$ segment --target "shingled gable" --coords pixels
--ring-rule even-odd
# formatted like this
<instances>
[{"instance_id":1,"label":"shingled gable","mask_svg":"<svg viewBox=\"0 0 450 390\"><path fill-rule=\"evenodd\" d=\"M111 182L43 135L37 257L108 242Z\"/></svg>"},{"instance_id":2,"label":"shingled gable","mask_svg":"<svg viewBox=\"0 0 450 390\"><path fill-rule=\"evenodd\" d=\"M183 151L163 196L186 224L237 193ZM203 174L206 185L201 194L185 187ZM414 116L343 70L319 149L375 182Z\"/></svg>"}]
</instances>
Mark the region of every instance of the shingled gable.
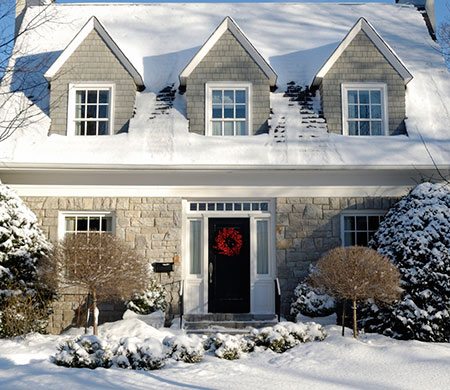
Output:
<instances>
[{"instance_id":1,"label":"shingled gable","mask_svg":"<svg viewBox=\"0 0 450 390\"><path fill-rule=\"evenodd\" d=\"M186 86L186 80L192 72L226 31L229 30L238 41L249 54L250 56L261 69L268 78L271 88L275 87L277 79L277 75L273 69L261 55L231 17L227 16L192 59L179 76L181 88Z\"/></svg>"},{"instance_id":2,"label":"shingled gable","mask_svg":"<svg viewBox=\"0 0 450 390\"><path fill-rule=\"evenodd\" d=\"M143 80L140 74L114 41L100 22L95 16L92 16L62 52L52 65L49 68L44 75L45 79L50 82L65 63L90 33L94 30L97 32L111 51L133 79L139 91L143 91L145 87Z\"/></svg>"},{"instance_id":3,"label":"shingled gable","mask_svg":"<svg viewBox=\"0 0 450 390\"><path fill-rule=\"evenodd\" d=\"M394 51L381 37L370 23L366 19L361 17L350 30L342 41L320 69L312 81L312 87L319 87L321 81L359 32L363 31L374 45L382 54L390 64L398 73L403 78L405 86L413 77L407 68Z\"/></svg>"}]
</instances>

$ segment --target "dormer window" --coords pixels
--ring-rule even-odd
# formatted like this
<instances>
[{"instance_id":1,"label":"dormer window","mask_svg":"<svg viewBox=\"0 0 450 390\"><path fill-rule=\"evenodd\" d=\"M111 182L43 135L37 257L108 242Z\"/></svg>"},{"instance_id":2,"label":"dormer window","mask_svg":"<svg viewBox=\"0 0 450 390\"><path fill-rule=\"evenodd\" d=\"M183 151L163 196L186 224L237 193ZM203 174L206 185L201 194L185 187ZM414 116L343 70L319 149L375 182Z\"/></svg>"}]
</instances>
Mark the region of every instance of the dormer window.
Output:
<instances>
[{"instance_id":1,"label":"dormer window","mask_svg":"<svg viewBox=\"0 0 450 390\"><path fill-rule=\"evenodd\" d=\"M68 115L68 134L79 136L91 136L108 135L112 133L112 115L113 85L71 85L69 94Z\"/></svg>"},{"instance_id":2,"label":"dormer window","mask_svg":"<svg viewBox=\"0 0 450 390\"><path fill-rule=\"evenodd\" d=\"M206 83L206 106L207 128L206 134L214 136L241 136L248 135L251 127L250 122L250 108L251 84L247 83L242 84Z\"/></svg>"},{"instance_id":3,"label":"dormer window","mask_svg":"<svg viewBox=\"0 0 450 390\"><path fill-rule=\"evenodd\" d=\"M351 83L342 85L343 105L343 114L344 134L355 136L379 136L386 135L388 126L387 117L387 101L386 84L379 83L373 84L356 84Z\"/></svg>"}]
</instances>

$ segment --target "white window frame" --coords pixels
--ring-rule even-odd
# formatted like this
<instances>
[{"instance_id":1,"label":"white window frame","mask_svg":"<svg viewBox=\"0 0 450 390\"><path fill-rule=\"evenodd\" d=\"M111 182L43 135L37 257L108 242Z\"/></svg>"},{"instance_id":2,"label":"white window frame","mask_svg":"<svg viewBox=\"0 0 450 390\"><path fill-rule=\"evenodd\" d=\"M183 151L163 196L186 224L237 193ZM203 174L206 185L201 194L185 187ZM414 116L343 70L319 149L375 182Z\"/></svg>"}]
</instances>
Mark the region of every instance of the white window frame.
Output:
<instances>
[{"instance_id":1,"label":"white window frame","mask_svg":"<svg viewBox=\"0 0 450 390\"><path fill-rule=\"evenodd\" d=\"M252 116L252 84L248 82L229 82L224 81L220 82L209 82L205 83L205 134L208 136L213 136L212 129L212 89L246 89L247 93L247 102L246 106L247 122L247 134L244 136L249 136L253 135ZM215 137L240 137L235 135L231 136L223 136L214 136Z\"/></svg>"},{"instance_id":2,"label":"white window frame","mask_svg":"<svg viewBox=\"0 0 450 390\"><path fill-rule=\"evenodd\" d=\"M75 84L69 84L68 98L67 117L67 136L75 136L75 114L76 92L77 90L96 89L109 89L110 93L110 98L108 122L108 135L113 134L114 124L114 112L115 90L115 84L107 83L79 83ZM100 135L95 135L96 138ZM88 137L94 137L93 135Z\"/></svg>"},{"instance_id":3,"label":"white window frame","mask_svg":"<svg viewBox=\"0 0 450 390\"><path fill-rule=\"evenodd\" d=\"M377 90L381 92L381 100L382 118L381 122L383 127L383 132L381 136L385 136L389 135L388 104L387 87L387 83L342 83L341 86L342 108L342 114L343 134L349 136L361 137L361 135L349 135L348 122L348 96L347 91L352 89L359 90ZM374 136L379 137L375 135L368 135L368 137Z\"/></svg>"},{"instance_id":4,"label":"white window frame","mask_svg":"<svg viewBox=\"0 0 450 390\"><path fill-rule=\"evenodd\" d=\"M369 209L365 210L348 210L341 212L340 217L340 232L341 246L344 247L345 243L345 223L344 221L345 217L372 216L380 216L382 217L386 215L387 211L385 210L378 210Z\"/></svg>"},{"instance_id":5,"label":"white window frame","mask_svg":"<svg viewBox=\"0 0 450 390\"><path fill-rule=\"evenodd\" d=\"M65 224L65 218L68 217L112 217L112 227L111 234L114 235L116 234L115 213L111 211L60 211L58 214L58 238L63 239L66 233Z\"/></svg>"}]
</instances>

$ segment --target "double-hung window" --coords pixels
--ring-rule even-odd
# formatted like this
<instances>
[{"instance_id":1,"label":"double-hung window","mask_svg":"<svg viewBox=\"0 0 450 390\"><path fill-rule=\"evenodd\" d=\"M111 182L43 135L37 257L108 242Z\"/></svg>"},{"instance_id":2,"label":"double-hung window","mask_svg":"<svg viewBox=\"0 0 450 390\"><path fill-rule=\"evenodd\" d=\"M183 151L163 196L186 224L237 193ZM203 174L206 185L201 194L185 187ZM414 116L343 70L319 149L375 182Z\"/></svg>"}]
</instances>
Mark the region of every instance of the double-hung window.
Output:
<instances>
[{"instance_id":1,"label":"double-hung window","mask_svg":"<svg viewBox=\"0 0 450 390\"><path fill-rule=\"evenodd\" d=\"M112 124L112 99L113 90L112 86L107 86L75 85L70 88L69 97L68 134L80 136L92 136L107 135L111 134Z\"/></svg>"},{"instance_id":2,"label":"double-hung window","mask_svg":"<svg viewBox=\"0 0 450 390\"><path fill-rule=\"evenodd\" d=\"M206 105L207 131L207 135L218 136L241 136L250 134L250 84L216 84L208 83L206 87L207 101Z\"/></svg>"},{"instance_id":3,"label":"double-hung window","mask_svg":"<svg viewBox=\"0 0 450 390\"><path fill-rule=\"evenodd\" d=\"M344 134L354 136L382 136L388 134L387 101L387 89L386 84L381 83L361 84L351 84L342 84L343 108L342 106L343 118Z\"/></svg>"}]
</instances>

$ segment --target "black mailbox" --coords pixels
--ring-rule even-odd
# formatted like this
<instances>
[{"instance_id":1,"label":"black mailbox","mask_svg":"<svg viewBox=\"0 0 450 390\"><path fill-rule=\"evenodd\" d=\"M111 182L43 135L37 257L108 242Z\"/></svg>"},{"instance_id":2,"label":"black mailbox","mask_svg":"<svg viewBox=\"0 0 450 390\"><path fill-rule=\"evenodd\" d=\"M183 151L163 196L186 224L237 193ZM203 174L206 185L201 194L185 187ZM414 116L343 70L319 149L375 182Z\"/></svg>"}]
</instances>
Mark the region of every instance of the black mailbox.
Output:
<instances>
[{"instance_id":1,"label":"black mailbox","mask_svg":"<svg viewBox=\"0 0 450 390\"><path fill-rule=\"evenodd\" d=\"M155 262L151 264L155 273L162 273L166 272L168 273L173 271L173 267L174 263L172 262Z\"/></svg>"}]
</instances>

